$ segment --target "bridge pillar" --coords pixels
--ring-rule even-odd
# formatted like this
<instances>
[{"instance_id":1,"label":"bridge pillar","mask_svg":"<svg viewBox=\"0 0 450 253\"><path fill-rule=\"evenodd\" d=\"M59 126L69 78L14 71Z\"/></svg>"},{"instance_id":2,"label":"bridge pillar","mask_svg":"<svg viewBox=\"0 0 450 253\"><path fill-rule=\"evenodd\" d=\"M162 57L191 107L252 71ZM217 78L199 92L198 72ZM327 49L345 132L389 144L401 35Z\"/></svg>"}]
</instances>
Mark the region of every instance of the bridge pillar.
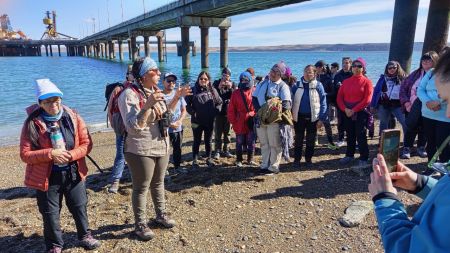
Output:
<instances>
[{"instance_id":1,"label":"bridge pillar","mask_svg":"<svg viewBox=\"0 0 450 253\"><path fill-rule=\"evenodd\" d=\"M163 48L163 36L157 36L157 40L158 56L158 60L159 62L163 62L164 61Z\"/></svg>"},{"instance_id":2,"label":"bridge pillar","mask_svg":"<svg viewBox=\"0 0 450 253\"><path fill-rule=\"evenodd\" d=\"M58 49L58 54L60 58L61 56L61 54L60 45L57 45Z\"/></svg>"},{"instance_id":3,"label":"bridge pillar","mask_svg":"<svg viewBox=\"0 0 450 253\"><path fill-rule=\"evenodd\" d=\"M122 62L123 60L123 50L122 43L122 39L119 38L117 42L118 44L119 57L119 61Z\"/></svg>"},{"instance_id":4,"label":"bridge pillar","mask_svg":"<svg viewBox=\"0 0 450 253\"><path fill-rule=\"evenodd\" d=\"M132 60L132 54L131 43L131 39L129 39L128 41L127 39L128 48L128 52L129 60Z\"/></svg>"},{"instance_id":5,"label":"bridge pillar","mask_svg":"<svg viewBox=\"0 0 450 253\"><path fill-rule=\"evenodd\" d=\"M409 72L411 64L412 54L413 50L415 33L418 13L419 4L419 0L396 0L395 4L393 22L391 35L391 39L389 56L389 60L393 60L398 61L405 71Z\"/></svg>"},{"instance_id":6,"label":"bridge pillar","mask_svg":"<svg viewBox=\"0 0 450 253\"><path fill-rule=\"evenodd\" d=\"M450 1L446 0L431 0L430 3L428 14L426 29L422 54L432 50L438 53L446 46L447 46L447 42L449 31L450 5Z\"/></svg>"},{"instance_id":7,"label":"bridge pillar","mask_svg":"<svg viewBox=\"0 0 450 253\"><path fill-rule=\"evenodd\" d=\"M49 46L45 45L46 56L48 57L49 56L48 51L48 47Z\"/></svg>"},{"instance_id":8,"label":"bridge pillar","mask_svg":"<svg viewBox=\"0 0 450 253\"><path fill-rule=\"evenodd\" d=\"M190 67L190 57L189 53L190 49L189 44L189 26L182 26L181 29L181 44L182 68L185 69L189 69Z\"/></svg>"},{"instance_id":9,"label":"bridge pillar","mask_svg":"<svg viewBox=\"0 0 450 253\"><path fill-rule=\"evenodd\" d=\"M109 50L110 55L110 59L114 59L115 57L115 45L113 41L111 41L109 42L110 48L110 52Z\"/></svg>"},{"instance_id":10,"label":"bridge pillar","mask_svg":"<svg viewBox=\"0 0 450 253\"><path fill-rule=\"evenodd\" d=\"M149 36L143 36L144 40L144 51L145 57L148 57L150 52L149 49Z\"/></svg>"},{"instance_id":11,"label":"bridge pillar","mask_svg":"<svg viewBox=\"0 0 450 253\"><path fill-rule=\"evenodd\" d=\"M131 36L130 41L131 60L134 62L138 57L138 49L136 45L136 38L135 36Z\"/></svg>"},{"instance_id":12,"label":"bridge pillar","mask_svg":"<svg viewBox=\"0 0 450 253\"><path fill-rule=\"evenodd\" d=\"M201 68L209 68L209 27L200 27L201 33Z\"/></svg>"},{"instance_id":13,"label":"bridge pillar","mask_svg":"<svg viewBox=\"0 0 450 253\"><path fill-rule=\"evenodd\" d=\"M52 45L49 45L50 56L53 57Z\"/></svg>"},{"instance_id":14,"label":"bridge pillar","mask_svg":"<svg viewBox=\"0 0 450 253\"><path fill-rule=\"evenodd\" d=\"M220 31L220 67L223 68L227 67L228 65L228 27L219 27Z\"/></svg>"}]
</instances>

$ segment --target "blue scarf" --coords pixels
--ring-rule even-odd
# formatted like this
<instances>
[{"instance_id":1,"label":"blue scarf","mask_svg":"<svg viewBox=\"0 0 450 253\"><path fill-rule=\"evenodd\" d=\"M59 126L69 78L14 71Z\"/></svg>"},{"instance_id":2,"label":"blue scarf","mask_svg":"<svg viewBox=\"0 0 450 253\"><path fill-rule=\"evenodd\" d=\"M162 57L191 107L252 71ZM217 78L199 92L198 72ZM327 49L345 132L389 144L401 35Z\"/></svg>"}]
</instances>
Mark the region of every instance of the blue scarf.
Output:
<instances>
[{"instance_id":1,"label":"blue scarf","mask_svg":"<svg viewBox=\"0 0 450 253\"><path fill-rule=\"evenodd\" d=\"M40 116L45 120L43 121L52 122L56 122L60 120L63 114L64 109L63 111L62 107L60 111L58 114L54 115L50 115L43 110L42 111L41 115Z\"/></svg>"}]
</instances>

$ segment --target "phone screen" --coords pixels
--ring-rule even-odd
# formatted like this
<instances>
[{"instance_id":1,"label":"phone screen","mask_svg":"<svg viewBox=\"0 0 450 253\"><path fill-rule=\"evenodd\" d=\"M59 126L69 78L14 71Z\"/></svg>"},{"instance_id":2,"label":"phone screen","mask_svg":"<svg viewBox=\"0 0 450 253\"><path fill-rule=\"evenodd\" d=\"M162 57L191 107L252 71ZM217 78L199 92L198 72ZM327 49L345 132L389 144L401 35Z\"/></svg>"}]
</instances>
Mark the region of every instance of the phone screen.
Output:
<instances>
[{"instance_id":1,"label":"phone screen","mask_svg":"<svg viewBox=\"0 0 450 253\"><path fill-rule=\"evenodd\" d=\"M400 130L394 129L390 129L388 130L384 130L382 133L380 149L381 149L380 152L383 156L385 160L389 170L391 172L396 170L399 154L400 134Z\"/></svg>"}]
</instances>

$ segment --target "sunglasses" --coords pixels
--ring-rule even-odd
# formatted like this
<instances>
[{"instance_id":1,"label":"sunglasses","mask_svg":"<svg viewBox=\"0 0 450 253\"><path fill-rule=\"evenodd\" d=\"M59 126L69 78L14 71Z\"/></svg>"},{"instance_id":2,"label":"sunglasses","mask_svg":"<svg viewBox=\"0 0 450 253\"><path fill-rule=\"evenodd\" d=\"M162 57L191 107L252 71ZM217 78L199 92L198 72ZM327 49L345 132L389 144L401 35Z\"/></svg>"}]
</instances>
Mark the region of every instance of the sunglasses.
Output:
<instances>
[{"instance_id":1,"label":"sunglasses","mask_svg":"<svg viewBox=\"0 0 450 253\"><path fill-rule=\"evenodd\" d=\"M167 79L166 82L169 83L174 83L177 82L173 79Z\"/></svg>"},{"instance_id":2,"label":"sunglasses","mask_svg":"<svg viewBox=\"0 0 450 253\"><path fill-rule=\"evenodd\" d=\"M398 68L396 66L392 66L387 68L389 69L387 70L396 69Z\"/></svg>"},{"instance_id":3,"label":"sunglasses","mask_svg":"<svg viewBox=\"0 0 450 253\"><path fill-rule=\"evenodd\" d=\"M363 66L358 64L354 64L353 66L352 64L352 67L357 68L363 68Z\"/></svg>"}]
</instances>

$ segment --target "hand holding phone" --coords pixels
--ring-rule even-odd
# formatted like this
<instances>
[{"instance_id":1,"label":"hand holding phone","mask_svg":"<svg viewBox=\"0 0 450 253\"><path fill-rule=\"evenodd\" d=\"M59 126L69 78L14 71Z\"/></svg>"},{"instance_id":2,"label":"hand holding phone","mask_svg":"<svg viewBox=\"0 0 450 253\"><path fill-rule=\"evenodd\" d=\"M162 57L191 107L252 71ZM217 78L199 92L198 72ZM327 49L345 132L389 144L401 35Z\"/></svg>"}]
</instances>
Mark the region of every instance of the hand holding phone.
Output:
<instances>
[{"instance_id":1,"label":"hand holding phone","mask_svg":"<svg viewBox=\"0 0 450 253\"><path fill-rule=\"evenodd\" d=\"M400 134L400 130L396 129L386 129L388 130L383 130L380 143L380 151L379 151L383 156L386 162L389 172L394 172L396 171L399 154Z\"/></svg>"}]
</instances>

